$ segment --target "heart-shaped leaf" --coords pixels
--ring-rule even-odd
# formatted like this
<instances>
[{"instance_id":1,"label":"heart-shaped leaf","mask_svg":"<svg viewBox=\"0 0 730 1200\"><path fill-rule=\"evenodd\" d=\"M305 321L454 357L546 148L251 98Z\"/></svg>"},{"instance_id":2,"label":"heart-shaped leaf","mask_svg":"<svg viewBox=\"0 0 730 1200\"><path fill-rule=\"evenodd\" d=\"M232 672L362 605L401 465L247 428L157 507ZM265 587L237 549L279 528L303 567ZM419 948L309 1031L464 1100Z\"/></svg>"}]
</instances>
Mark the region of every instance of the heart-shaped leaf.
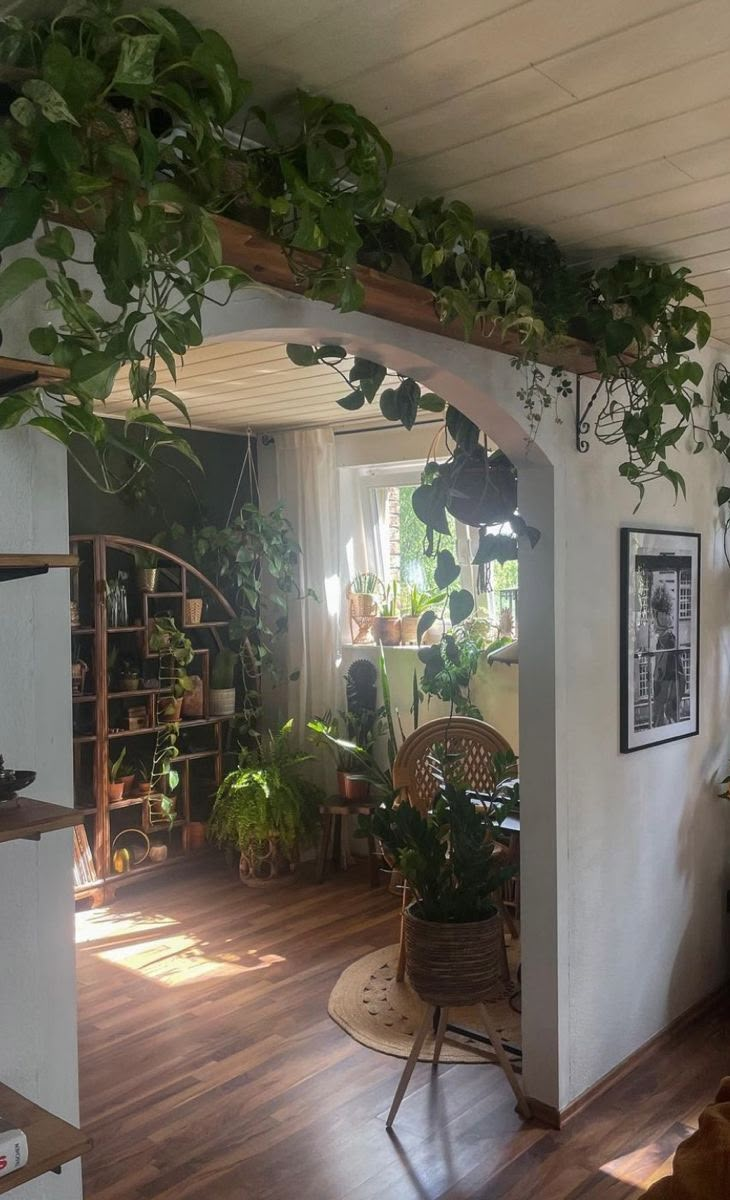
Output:
<instances>
[{"instance_id":1,"label":"heart-shaped leaf","mask_svg":"<svg viewBox=\"0 0 730 1200\"><path fill-rule=\"evenodd\" d=\"M458 625L469 617L474 609L474 598L472 594L465 589L458 589L450 593L449 598L449 612L452 626Z\"/></svg>"},{"instance_id":2,"label":"heart-shaped leaf","mask_svg":"<svg viewBox=\"0 0 730 1200\"><path fill-rule=\"evenodd\" d=\"M438 552L436 568L434 572L434 580L438 588L442 589L447 588L460 577L461 568L456 562L452 554L449 550L442 550Z\"/></svg>"}]
</instances>

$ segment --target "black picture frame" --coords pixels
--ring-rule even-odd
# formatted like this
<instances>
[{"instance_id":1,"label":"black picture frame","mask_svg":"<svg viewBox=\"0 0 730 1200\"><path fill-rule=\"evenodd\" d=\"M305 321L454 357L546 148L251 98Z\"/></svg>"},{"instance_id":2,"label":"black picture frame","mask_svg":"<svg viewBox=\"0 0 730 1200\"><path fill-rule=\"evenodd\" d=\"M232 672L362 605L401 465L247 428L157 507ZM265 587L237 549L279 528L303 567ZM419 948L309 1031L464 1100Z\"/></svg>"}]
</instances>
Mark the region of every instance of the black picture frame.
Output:
<instances>
[{"instance_id":1,"label":"black picture frame","mask_svg":"<svg viewBox=\"0 0 730 1200\"><path fill-rule=\"evenodd\" d=\"M699 735L699 676L701 576L701 534L692 532L624 527L620 531L620 699L619 746L623 754Z\"/></svg>"}]
</instances>

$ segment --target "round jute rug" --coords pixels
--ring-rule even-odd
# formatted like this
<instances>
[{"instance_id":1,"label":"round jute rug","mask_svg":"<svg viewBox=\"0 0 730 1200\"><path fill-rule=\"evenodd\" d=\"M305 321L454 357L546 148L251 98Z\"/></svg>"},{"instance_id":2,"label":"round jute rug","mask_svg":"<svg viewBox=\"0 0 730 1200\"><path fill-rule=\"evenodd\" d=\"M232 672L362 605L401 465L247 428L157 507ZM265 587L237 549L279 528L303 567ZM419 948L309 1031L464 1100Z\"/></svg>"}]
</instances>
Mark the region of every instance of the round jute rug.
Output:
<instances>
[{"instance_id":1,"label":"round jute rug","mask_svg":"<svg viewBox=\"0 0 730 1200\"><path fill-rule=\"evenodd\" d=\"M407 979L399 984L395 978L398 955L398 944L369 953L346 968L335 985L329 998L328 1011L332 1019L355 1040L372 1049L404 1059L409 1055L415 1033L422 1019L423 1003L411 989ZM451 1063L480 1063L497 1061L489 1047L459 1035L447 1033L441 1053L441 1061ZM509 1005L507 988L500 986L489 1005L502 1040L518 1047L521 1043L520 1015ZM477 1008L449 1009L449 1022L484 1034ZM418 1061L430 1061L433 1055L433 1038L429 1035Z\"/></svg>"}]
</instances>

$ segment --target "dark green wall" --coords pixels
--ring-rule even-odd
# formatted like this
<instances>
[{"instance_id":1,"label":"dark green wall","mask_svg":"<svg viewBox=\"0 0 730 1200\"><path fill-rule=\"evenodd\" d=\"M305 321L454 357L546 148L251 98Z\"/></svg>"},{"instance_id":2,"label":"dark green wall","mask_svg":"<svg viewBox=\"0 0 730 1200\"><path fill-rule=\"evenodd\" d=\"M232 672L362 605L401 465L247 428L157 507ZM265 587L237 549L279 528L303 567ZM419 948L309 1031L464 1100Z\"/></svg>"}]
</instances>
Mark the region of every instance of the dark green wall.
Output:
<instances>
[{"instance_id":1,"label":"dark green wall","mask_svg":"<svg viewBox=\"0 0 730 1200\"><path fill-rule=\"evenodd\" d=\"M183 433L204 466L204 474L185 458L166 449L159 452L154 472L140 493L123 497L106 495L94 487L73 460L69 458L69 520L71 534L111 533L148 540L177 521L187 528L204 522L222 526L226 520L243 461L247 443L245 436L191 430ZM238 494L237 506L251 498L247 469Z\"/></svg>"}]
</instances>

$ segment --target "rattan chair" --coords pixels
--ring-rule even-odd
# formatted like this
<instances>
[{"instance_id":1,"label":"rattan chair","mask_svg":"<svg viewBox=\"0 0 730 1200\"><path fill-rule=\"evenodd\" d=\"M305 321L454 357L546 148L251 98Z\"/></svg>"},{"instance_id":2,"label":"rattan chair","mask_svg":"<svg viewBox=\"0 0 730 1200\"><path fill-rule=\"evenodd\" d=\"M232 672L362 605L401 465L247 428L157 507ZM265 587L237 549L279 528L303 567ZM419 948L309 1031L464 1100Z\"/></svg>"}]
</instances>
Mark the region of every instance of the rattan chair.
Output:
<instances>
[{"instance_id":1,"label":"rattan chair","mask_svg":"<svg viewBox=\"0 0 730 1200\"><path fill-rule=\"evenodd\" d=\"M473 791L487 793L493 790L497 780L493 757L498 753L513 753L511 746L497 730L483 721L466 717L455 716L432 720L423 725L406 738L396 756L392 769L393 787L399 794L399 802L409 802L425 814L429 810L442 783L444 765L448 775L448 760L453 757L460 781ZM399 959L396 978L401 982L405 974L405 936L403 920L401 926ZM517 933L514 924L498 899L498 907L513 936ZM403 911L410 900L408 888L403 884ZM503 957L503 973L508 971L505 951Z\"/></svg>"}]
</instances>

